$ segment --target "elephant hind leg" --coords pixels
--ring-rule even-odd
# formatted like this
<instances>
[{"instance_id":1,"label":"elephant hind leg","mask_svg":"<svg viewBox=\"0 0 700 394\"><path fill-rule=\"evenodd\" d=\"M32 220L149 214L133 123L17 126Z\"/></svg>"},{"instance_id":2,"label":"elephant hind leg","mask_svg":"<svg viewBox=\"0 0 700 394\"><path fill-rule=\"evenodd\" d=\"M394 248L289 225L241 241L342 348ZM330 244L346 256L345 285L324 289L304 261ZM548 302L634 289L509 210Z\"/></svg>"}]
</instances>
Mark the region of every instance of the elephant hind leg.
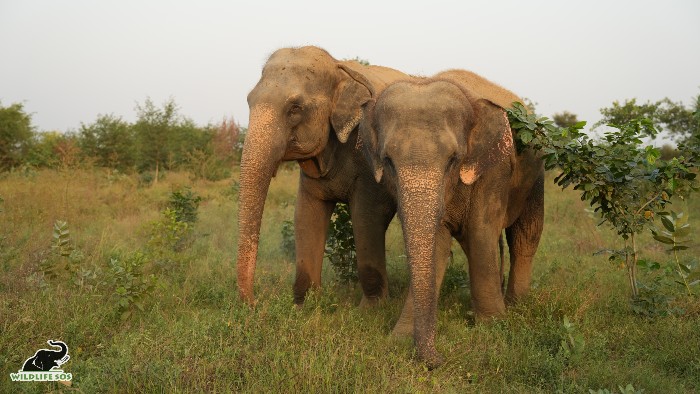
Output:
<instances>
[{"instance_id":1,"label":"elephant hind leg","mask_svg":"<svg viewBox=\"0 0 700 394\"><path fill-rule=\"evenodd\" d=\"M510 271L506 295L506 303L512 304L525 297L529 291L532 272L532 262L540 240L543 229L544 213L544 174L535 183L520 216L511 226L506 229L506 235L510 256Z\"/></svg>"}]
</instances>

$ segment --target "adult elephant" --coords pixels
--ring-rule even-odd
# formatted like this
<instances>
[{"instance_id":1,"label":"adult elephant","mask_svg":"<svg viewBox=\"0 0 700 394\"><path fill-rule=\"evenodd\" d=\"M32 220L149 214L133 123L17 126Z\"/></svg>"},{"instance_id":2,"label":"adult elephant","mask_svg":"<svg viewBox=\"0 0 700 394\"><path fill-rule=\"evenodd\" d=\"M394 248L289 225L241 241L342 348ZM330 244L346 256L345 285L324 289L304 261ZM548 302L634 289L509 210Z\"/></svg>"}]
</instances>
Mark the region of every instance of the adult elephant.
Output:
<instances>
[{"instance_id":1,"label":"adult elephant","mask_svg":"<svg viewBox=\"0 0 700 394\"><path fill-rule=\"evenodd\" d=\"M67 345L61 341L56 341L50 340L46 343L60 348L60 350L39 349L33 356L27 359L23 365L22 371L50 371L53 367L58 367L68 361L71 357L67 354L68 350Z\"/></svg>"},{"instance_id":2,"label":"adult elephant","mask_svg":"<svg viewBox=\"0 0 700 394\"><path fill-rule=\"evenodd\" d=\"M524 296L529 288L532 259L542 231L543 215L543 165L534 152L528 150L518 155L513 148L513 137L504 108L520 98L505 90L467 71L453 70L425 80L396 82L390 85L364 108L366 120L363 124L361 134L378 182L384 180L397 200L411 274L410 293L394 333L413 332L419 356L431 366L439 365L442 359L435 347L436 313L437 297L444 274L452 237L456 238L468 257L473 310L479 320L497 317L505 312L498 252L499 239L504 228L511 257L511 264L506 299L514 301Z\"/></svg>"},{"instance_id":3,"label":"adult elephant","mask_svg":"<svg viewBox=\"0 0 700 394\"><path fill-rule=\"evenodd\" d=\"M395 212L395 204L383 186L375 182L370 168L363 157L357 127L362 120L361 106L371 99L371 93L381 91L389 82L408 77L399 71L379 66L365 66L353 61L338 61L322 48L310 47L284 48L274 52L264 66L260 80L248 95L250 111L249 126L242 154L240 179L237 272L240 297L248 303L254 303L253 286L262 213L269 184L280 162L297 160L301 168L295 215L296 276L294 286L294 303L302 304L308 288L320 285L322 260L329 221L336 202L349 203L356 245L359 277L363 291L363 303L372 302L387 295L384 234Z\"/></svg>"}]
</instances>

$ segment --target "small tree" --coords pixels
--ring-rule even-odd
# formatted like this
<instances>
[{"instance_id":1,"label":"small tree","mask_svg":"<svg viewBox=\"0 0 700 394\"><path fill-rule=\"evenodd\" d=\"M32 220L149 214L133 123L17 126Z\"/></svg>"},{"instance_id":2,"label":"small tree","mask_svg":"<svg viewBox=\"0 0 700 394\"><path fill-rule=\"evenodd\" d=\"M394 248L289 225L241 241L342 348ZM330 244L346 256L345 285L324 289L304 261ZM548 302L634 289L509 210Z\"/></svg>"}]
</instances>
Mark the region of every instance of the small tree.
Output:
<instances>
[{"instance_id":1,"label":"small tree","mask_svg":"<svg viewBox=\"0 0 700 394\"><path fill-rule=\"evenodd\" d=\"M174 130L181 122L177 106L173 99L166 101L162 108L158 108L148 97L142 105L137 104L136 109L138 119L134 126L136 139L138 143L138 166L140 170L155 170L155 183L158 179L159 171L169 162L173 162L173 147L178 143Z\"/></svg>"},{"instance_id":2,"label":"small tree","mask_svg":"<svg viewBox=\"0 0 700 394\"><path fill-rule=\"evenodd\" d=\"M88 124L81 124L79 132L79 143L84 155L95 158L97 165L104 167L116 169L123 171L132 167L135 163L136 152L134 131L130 124L125 121L122 118L111 115L99 115L94 123Z\"/></svg>"},{"instance_id":3,"label":"small tree","mask_svg":"<svg viewBox=\"0 0 700 394\"><path fill-rule=\"evenodd\" d=\"M564 112L554 114L553 119L554 123L559 127L563 128L572 126L579 122L576 114L571 113L567 111L562 111Z\"/></svg>"},{"instance_id":4,"label":"small tree","mask_svg":"<svg viewBox=\"0 0 700 394\"><path fill-rule=\"evenodd\" d=\"M674 102L667 98L654 102L649 101L642 104L637 103L636 99L625 100L623 104L615 100L611 106L600 110L603 118L593 126L594 129L601 126L610 124L617 125L622 125L638 119L648 119L656 125L667 132L678 141L688 141L692 136L700 134L700 120L696 114L700 109L700 94L694 100L693 105L689 108L680 102ZM657 133L645 135L653 138Z\"/></svg>"},{"instance_id":5,"label":"small tree","mask_svg":"<svg viewBox=\"0 0 700 394\"><path fill-rule=\"evenodd\" d=\"M34 132L34 127L31 121L31 115L24 111L23 104L19 103L12 104L8 107L3 107L0 102L0 171L7 170L22 164L23 159L29 150Z\"/></svg>"},{"instance_id":6,"label":"small tree","mask_svg":"<svg viewBox=\"0 0 700 394\"><path fill-rule=\"evenodd\" d=\"M561 172L554 180L562 189L572 185L583 193L580 199L589 201L603 219L602 223L609 223L625 241L625 248L621 254L624 258L633 298L638 296L636 269L638 263L636 237L654 218L665 215L666 206L674 195L682 196L697 188L694 169L698 167L697 148L687 149L685 154L667 161L659 159L661 151L651 146L642 147L641 136L656 136L657 130L649 119L630 120L620 124L609 124L615 131L607 132L598 144L581 131L586 122L579 122L567 128L556 127L552 121L546 118L540 118L528 113L523 105L516 103L512 109L507 110L511 125L517 132L518 149L529 148L540 151L546 168L560 167Z\"/></svg>"}]
</instances>

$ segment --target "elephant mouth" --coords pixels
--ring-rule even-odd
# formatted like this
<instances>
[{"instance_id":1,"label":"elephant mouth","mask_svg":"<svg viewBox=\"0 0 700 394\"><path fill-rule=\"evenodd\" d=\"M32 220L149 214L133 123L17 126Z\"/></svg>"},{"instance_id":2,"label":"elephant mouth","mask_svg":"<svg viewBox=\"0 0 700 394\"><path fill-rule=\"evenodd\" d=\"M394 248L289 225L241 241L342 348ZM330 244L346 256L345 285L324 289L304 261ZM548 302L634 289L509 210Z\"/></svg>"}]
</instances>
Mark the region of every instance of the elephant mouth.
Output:
<instances>
[{"instance_id":1,"label":"elephant mouth","mask_svg":"<svg viewBox=\"0 0 700 394\"><path fill-rule=\"evenodd\" d=\"M293 138L292 138L287 146L287 153L284 155L283 160L304 160L313 158L318 156L322 153L324 149L323 142L320 138L312 144L305 144Z\"/></svg>"}]
</instances>

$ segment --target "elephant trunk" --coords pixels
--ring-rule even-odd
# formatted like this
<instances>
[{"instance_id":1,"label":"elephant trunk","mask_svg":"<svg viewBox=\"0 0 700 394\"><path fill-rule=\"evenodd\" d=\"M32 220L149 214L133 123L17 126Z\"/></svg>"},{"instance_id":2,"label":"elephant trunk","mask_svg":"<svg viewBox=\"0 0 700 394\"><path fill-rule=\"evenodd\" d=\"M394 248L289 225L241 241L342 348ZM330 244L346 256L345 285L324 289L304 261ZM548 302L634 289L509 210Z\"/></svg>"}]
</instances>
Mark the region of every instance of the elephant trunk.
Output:
<instances>
[{"instance_id":1,"label":"elephant trunk","mask_svg":"<svg viewBox=\"0 0 700 394\"><path fill-rule=\"evenodd\" d=\"M237 282L241 299L250 304L254 303L253 284L257 255L260 229L264 205L270 182L285 151L286 143L286 138L281 132L272 106L261 104L251 109L249 128L244 144L241 162L239 203L238 214Z\"/></svg>"},{"instance_id":2,"label":"elephant trunk","mask_svg":"<svg viewBox=\"0 0 700 394\"><path fill-rule=\"evenodd\" d=\"M58 341L49 340L48 343L52 346L57 346L61 348L61 349L56 356L56 359L60 359L64 357L67 353L68 349L64 342Z\"/></svg>"},{"instance_id":3,"label":"elephant trunk","mask_svg":"<svg viewBox=\"0 0 700 394\"><path fill-rule=\"evenodd\" d=\"M431 368L436 367L443 361L435 346L437 302L435 250L436 246L436 235L443 211L441 184L442 175L439 171L419 170L398 168L398 210L402 225L406 250L411 273L411 290L413 295L414 337L419 357Z\"/></svg>"}]
</instances>

